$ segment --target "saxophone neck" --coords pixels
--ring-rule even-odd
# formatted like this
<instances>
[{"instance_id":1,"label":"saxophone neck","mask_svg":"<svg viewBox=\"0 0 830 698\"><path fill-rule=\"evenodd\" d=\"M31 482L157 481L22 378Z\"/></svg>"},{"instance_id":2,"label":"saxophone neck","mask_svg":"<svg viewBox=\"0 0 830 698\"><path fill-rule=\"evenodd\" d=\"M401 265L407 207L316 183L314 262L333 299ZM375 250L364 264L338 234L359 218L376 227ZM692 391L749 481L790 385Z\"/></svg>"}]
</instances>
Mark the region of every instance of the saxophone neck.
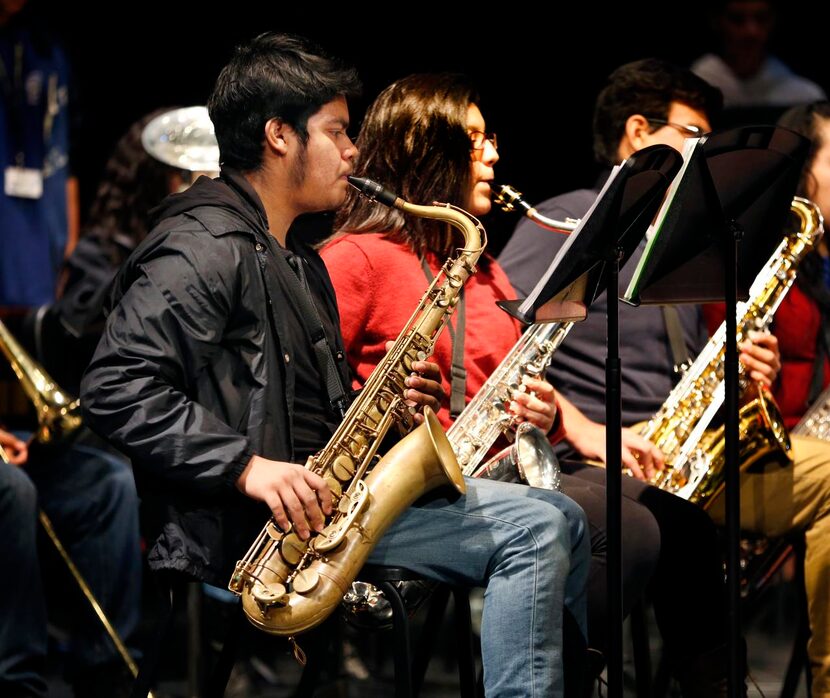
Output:
<instances>
[{"instance_id":1,"label":"saxophone neck","mask_svg":"<svg viewBox=\"0 0 830 698\"><path fill-rule=\"evenodd\" d=\"M462 254L467 256L468 263L473 266L483 251L486 245L486 232L478 219L466 211L454 205L443 203L435 203L431 205L420 205L409 203L373 180L367 178L350 175L347 180L363 195L372 201L376 201L387 206L396 208L411 215L444 221L461 231L465 239L465 245Z\"/></svg>"}]
</instances>

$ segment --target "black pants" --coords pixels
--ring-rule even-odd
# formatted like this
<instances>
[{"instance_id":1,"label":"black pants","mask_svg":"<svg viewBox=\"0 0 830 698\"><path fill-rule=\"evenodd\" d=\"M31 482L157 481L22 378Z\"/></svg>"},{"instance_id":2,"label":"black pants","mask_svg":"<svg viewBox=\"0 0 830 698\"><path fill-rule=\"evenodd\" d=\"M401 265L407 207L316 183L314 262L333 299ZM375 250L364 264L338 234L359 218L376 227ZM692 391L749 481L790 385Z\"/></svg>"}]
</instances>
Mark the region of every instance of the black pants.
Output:
<instances>
[{"instance_id":1,"label":"black pants","mask_svg":"<svg viewBox=\"0 0 830 698\"><path fill-rule=\"evenodd\" d=\"M645 592L652 602L666 652L674 662L697 656L724 643L726 610L722 563L717 528L702 509L682 499L624 475L622 482L622 578L624 614ZM591 530L592 560L588 586L589 645L605 652L607 648L606 521L605 469L571 461L562 461L562 490L585 509Z\"/></svg>"}]
</instances>

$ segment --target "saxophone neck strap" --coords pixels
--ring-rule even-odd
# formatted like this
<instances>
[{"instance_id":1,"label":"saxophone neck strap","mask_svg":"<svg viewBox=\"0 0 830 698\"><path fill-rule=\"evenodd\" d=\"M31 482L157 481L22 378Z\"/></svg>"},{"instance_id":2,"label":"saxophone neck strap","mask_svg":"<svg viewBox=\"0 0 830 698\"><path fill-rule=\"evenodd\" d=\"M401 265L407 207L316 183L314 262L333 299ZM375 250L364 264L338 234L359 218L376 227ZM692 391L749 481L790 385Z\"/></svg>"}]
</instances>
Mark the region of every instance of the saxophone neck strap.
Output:
<instances>
[{"instance_id":1,"label":"saxophone neck strap","mask_svg":"<svg viewBox=\"0 0 830 698\"><path fill-rule=\"evenodd\" d=\"M456 313L456 324L455 329L450 321L448 325L452 348L450 415L454 419L460 415L466 404L466 384L467 374L464 365L465 309L465 298L463 287L460 292ZM424 257L420 259L423 271L429 283L433 283L434 277Z\"/></svg>"},{"instance_id":2,"label":"saxophone neck strap","mask_svg":"<svg viewBox=\"0 0 830 698\"><path fill-rule=\"evenodd\" d=\"M316 306L313 300L304 269L305 261L300 255L293 254L283 248L279 248L280 254L275 255L278 264L282 270L291 295L306 322L304 326L313 348L315 357L331 406L343 416L348 402L348 392L340 375L334 355L326 334Z\"/></svg>"},{"instance_id":3,"label":"saxophone neck strap","mask_svg":"<svg viewBox=\"0 0 830 698\"><path fill-rule=\"evenodd\" d=\"M692 358L689 353L684 337L682 325L676 307L671 305L661 306L665 324L667 335L671 349L675 373L680 373L691 364Z\"/></svg>"}]
</instances>

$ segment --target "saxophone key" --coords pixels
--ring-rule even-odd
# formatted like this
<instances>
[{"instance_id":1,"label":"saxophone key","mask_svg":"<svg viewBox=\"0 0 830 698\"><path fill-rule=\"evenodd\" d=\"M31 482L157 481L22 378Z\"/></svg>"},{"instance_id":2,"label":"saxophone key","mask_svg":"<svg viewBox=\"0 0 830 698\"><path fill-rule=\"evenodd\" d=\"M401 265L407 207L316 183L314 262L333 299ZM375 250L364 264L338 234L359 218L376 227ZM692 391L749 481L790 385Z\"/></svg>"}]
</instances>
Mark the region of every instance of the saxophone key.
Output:
<instances>
[{"instance_id":1,"label":"saxophone key","mask_svg":"<svg viewBox=\"0 0 830 698\"><path fill-rule=\"evenodd\" d=\"M292 566L296 566L307 551L308 547L307 543L301 540L296 533L291 532L284 536L280 542L279 549L280 555L286 563Z\"/></svg>"},{"instance_id":2,"label":"saxophone key","mask_svg":"<svg viewBox=\"0 0 830 698\"><path fill-rule=\"evenodd\" d=\"M345 482L351 479L355 472L355 464L352 458L345 454L339 454L334 460L331 467L332 472L339 482Z\"/></svg>"},{"instance_id":3,"label":"saxophone key","mask_svg":"<svg viewBox=\"0 0 830 698\"><path fill-rule=\"evenodd\" d=\"M276 606L285 606L288 602L288 594L286 588L283 584L275 582L267 586L257 581L250 590L253 597L263 614L270 608Z\"/></svg>"},{"instance_id":4,"label":"saxophone key","mask_svg":"<svg viewBox=\"0 0 830 698\"><path fill-rule=\"evenodd\" d=\"M344 494L338 502L337 506L337 510L342 514L346 514L350 511L351 505L351 499L348 494Z\"/></svg>"},{"instance_id":5,"label":"saxophone key","mask_svg":"<svg viewBox=\"0 0 830 698\"><path fill-rule=\"evenodd\" d=\"M329 476L325 476L324 479L325 482L332 494L333 500L338 501L342 494L342 487L340 483L336 478Z\"/></svg>"},{"instance_id":6,"label":"saxophone key","mask_svg":"<svg viewBox=\"0 0 830 698\"><path fill-rule=\"evenodd\" d=\"M293 579L293 590L300 594L307 594L313 590L317 585L319 581L319 574L313 570L309 569L303 569L297 571Z\"/></svg>"}]
</instances>

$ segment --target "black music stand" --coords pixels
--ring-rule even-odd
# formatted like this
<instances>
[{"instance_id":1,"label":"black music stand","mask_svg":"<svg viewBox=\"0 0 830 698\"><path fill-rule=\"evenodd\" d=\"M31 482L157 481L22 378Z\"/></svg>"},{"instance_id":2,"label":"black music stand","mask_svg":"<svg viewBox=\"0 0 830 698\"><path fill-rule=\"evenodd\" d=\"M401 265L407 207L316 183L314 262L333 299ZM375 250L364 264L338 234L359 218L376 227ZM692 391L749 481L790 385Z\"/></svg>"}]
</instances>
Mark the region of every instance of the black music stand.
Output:
<instances>
[{"instance_id":1,"label":"black music stand","mask_svg":"<svg viewBox=\"0 0 830 698\"><path fill-rule=\"evenodd\" d=\"M729 697L737 698L742 680L740 642L741 635L739 562L740 502L738 450L738 404L739 400L736 307L739 296L746 300L751 283L779 244L783 228L809 147L808 139L781 127L757 126L739 128L705 137L698 142L676 184L673 201L643 256L623 299L635 305L717 301L726 300L726 337L724 367L725 379L725 498L726 506L729 672Z\"/></svg>"},{"instance_id":2,"label":"black music stand","mask_svg":"<svg viewBox=\"0 0 830 698\"><path fill-rule=\"evenodd\" d=\"M635 251L660 205L664 195L682 164L682 156L670 146L654 145L636 152L614 171L594 204L526 300L498 303L502 308L525 323L534 323L568 319L584 319L585 309L603 290L608 289L608 351L606 363L606 388L607 392L606 437L607 461L621 464L621 387L618 314L619 270ZM606 512L609 634L607 673L610 698L623 698L622 643L621 520L621 468L607 468L607 508Z\"/></svg>"}]
</instances>

